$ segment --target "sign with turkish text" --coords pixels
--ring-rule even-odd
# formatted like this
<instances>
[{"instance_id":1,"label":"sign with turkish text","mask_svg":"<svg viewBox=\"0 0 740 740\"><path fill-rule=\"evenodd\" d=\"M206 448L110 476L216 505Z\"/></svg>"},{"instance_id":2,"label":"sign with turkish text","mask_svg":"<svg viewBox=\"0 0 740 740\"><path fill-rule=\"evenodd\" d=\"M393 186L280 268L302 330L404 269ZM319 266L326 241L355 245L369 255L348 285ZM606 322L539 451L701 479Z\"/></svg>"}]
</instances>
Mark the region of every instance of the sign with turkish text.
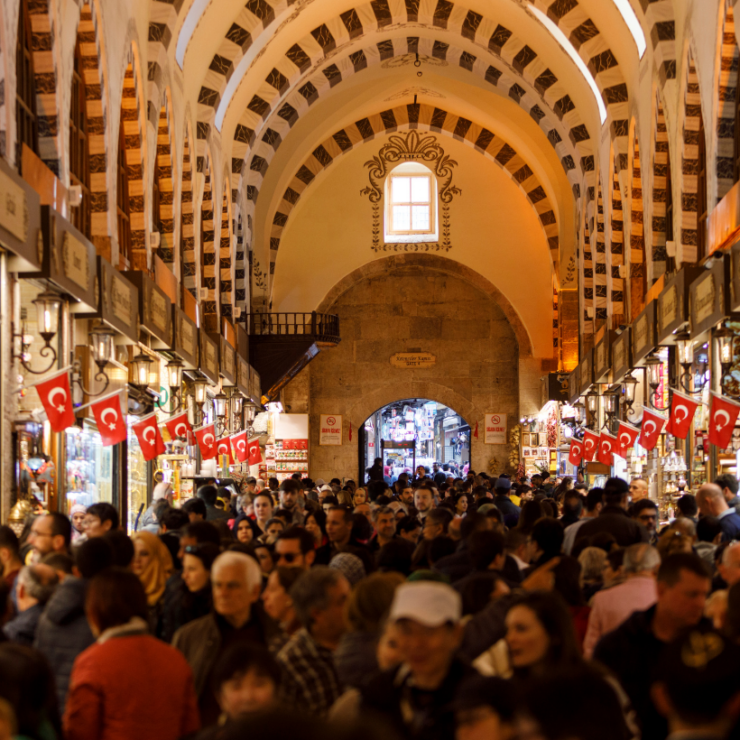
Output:
<instances>
[{"instance_id":1,"label":"sign with turkish text","mask_svg":"<svg viewBox=\"0 0 740 740\"><path fill-rule=\"evenodd\" d=\"M319 444L325 446L340 446L342 443L343 416L330 414L326 415L321 414L320 417L320 427Z\"/></svg>"},{"instance_id":2,"label":"sign with turkish text","mask_svg":"<svg viewBox=\"0 0 740 740\"><path fill-rule=\"evenodd\" d=\"M485 436L484 440L485 444L506 444L507 430L507 414L498 414L493 413L485 415Z\"/></svg>"},{"instance_id":3,"label":"sign with turkish text","mask_svg":"<svg viewBox=\"0 0 740 740\"><path fill-rule=\"evenodd\" d=\"M397 353L391 356L390 362L393 367L407 368L430 367L436 365L436 356L427 352L410 352L408 353Z\"/></svg>"}]
</instances>

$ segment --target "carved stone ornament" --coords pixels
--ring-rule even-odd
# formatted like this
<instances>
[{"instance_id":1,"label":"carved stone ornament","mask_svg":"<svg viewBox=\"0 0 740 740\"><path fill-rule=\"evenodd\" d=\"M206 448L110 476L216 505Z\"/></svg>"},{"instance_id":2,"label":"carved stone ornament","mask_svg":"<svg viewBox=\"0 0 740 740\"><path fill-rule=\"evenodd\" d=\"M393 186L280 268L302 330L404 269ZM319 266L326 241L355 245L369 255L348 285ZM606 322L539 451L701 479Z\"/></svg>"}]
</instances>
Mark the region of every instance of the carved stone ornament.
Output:
<instances>
[{"instance_id":1,"label":"carved stone ornament","mask_svg":"<svg viewBox=\"0 0 740 740\"><path fill-rule=\"evenodd\" d=\"M363 164L369 171L370 186L361 189L360 194L368 196L372 207L372 249L376 252L430 252L449 251L451 247L449 206L454 196L462 193L461 189L452 184L453 170L458 163L447 155L435 136L413 129L408 132L390 135L388 143L382 146L377 155ZM439 213L441 224L441 238L440 242L386 243L383 238L383 230L381 222L381 204L387 176L396 165L412 161L418 161L428 166L437 179L438 200L440 204Z\"/></svg>"}]
</instances>

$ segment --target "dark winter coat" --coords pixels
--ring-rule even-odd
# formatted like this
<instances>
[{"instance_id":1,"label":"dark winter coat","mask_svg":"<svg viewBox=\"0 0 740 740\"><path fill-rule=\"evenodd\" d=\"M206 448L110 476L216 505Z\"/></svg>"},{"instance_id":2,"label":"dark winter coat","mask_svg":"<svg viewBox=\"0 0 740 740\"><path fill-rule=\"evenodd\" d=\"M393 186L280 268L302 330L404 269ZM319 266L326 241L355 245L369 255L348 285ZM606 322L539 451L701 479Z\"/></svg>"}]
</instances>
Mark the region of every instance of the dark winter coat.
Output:
<instances>
[{"instance_id":1,"label":"dark winter coat","mask_svg":"<svg viewBox=\"0 0 740 740\"><path fill-rule=\"evenodd\" d=\"M57 588L40 620L37 632L35 646L48 660L54 673L60 713L64 712L70 676L74 662L78 655L95 642L85 615L84 606L87 587L87 580L68 576Z\"/></svg>"},{"instance_id":2,"label":"dark winter coat","mask_svg":"<svg viewBox=\"0 0 740 740\"><path fill-rule=\"evenodd\" d=\"M19 613L4 626L3 631L7 639L13 642L30 647L33 645L40 617L43 611L43 606L40 604L36 604Z\"/></svg>"},{"instance_id":3,"label":"dark winter coat","mask_svg":"<svg viewBox=\"0 0 740 740\"><path fill-rule=\"evenodd\" d=\"M600 533L605 532L613 535L620 547L626 547L630 545L649 541L647 530L638 522L630 518L625 510L619 506L608 505L603 508L598 517L590 520L579 527L576 537L576 542Z\"/></svg>"}]
</instances>

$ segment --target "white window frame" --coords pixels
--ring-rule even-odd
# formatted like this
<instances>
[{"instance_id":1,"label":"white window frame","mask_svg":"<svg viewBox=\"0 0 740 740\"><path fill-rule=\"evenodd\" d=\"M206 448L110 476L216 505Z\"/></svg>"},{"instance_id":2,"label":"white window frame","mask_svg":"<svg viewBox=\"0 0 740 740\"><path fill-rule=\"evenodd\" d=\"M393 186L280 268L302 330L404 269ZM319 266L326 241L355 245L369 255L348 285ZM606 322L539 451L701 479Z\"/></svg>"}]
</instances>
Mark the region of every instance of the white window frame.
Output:
<instances>
[{"instance_id":1,"label":"white window frame","mask_svg":"<svg viewBox=\"0 0 740 740\"><path fill-rule=\"evenodd\" d=\"M437 242L439 238L438 209L438 192L436 179L430 169L418 162L407 162L399 165L390 172L385 182L385 202L384 239L386 243L408 243ZM399 177L408 178L426 178L429 183L430 228L424 231L406 230L394 230L393 225L393 205L413 205L402 203L393 204L392 199L392 180Z\"/></svg>"}]
</instances>

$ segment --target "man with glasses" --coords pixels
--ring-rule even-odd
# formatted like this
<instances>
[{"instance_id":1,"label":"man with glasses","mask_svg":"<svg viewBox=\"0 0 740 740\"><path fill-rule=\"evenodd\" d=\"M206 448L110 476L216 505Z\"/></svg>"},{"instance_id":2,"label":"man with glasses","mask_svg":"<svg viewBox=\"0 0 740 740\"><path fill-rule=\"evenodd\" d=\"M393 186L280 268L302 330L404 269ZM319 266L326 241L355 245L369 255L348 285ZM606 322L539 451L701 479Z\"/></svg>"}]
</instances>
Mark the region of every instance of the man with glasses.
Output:
<instances>
[{"instance_id":1,"label":"man with glasses","mask_svg":"<svg viewBox=\"0 0 740 740\"><path fill-rule=\"evenodd\" d=\"M308 531L300 527L294 526L281 533L276 540L275 549L276 566L295 567L305 570L309 570L314 562L316 554L314 546L314 538Z\"/></svg>"},{"instance_id":2,"label":"man with glasses","mask_svg":"<svg viewBox=\"0 0 740 740\"><path fill-rule=\"evenodd\" d=\"M658 538L657 532L658 516L657 503L647 498L642 498L631 506L631 514L633 519L644 526L647 531L649 538L649 544L656 546Z\"/></svg>"},{"instance_id":3,"label":"man with glasses","mask_svg":"<svg viewBox=\"0 0 740 740\"><path fill-rule=\"evenodd\" d=\"M53 552L59 552L68 553L71 541L71 522L66 516L58 512L54 512L37 517L34 521L27 540L32 545L34 562L38 562L46 555Z\"/></svg>"}]
</instances>

